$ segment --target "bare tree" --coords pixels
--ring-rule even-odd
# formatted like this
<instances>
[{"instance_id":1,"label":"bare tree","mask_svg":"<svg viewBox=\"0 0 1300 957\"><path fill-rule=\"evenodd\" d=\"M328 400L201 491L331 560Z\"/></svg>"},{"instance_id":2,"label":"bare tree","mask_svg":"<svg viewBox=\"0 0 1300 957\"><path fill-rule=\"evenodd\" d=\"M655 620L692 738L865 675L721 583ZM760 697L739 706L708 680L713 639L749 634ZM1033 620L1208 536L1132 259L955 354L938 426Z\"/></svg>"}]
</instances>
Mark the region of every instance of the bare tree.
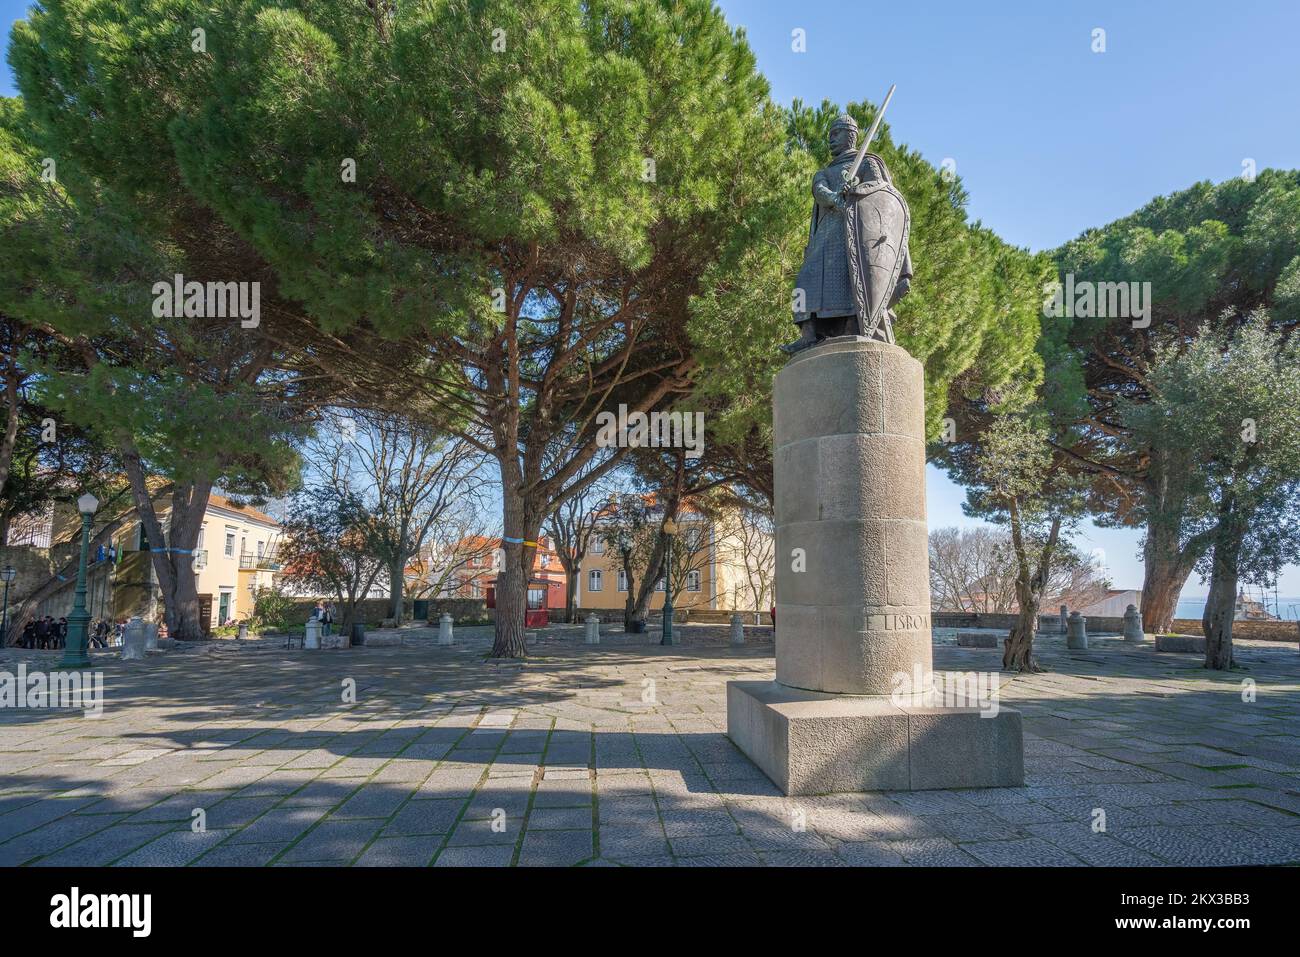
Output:
<instances>
[{"instance_id":1,"label":"bare tree","mask_svg":"<svg viewBox=\"0 0 1300 957\"><path fill-rule=\"evenodd\" d=\"M935 609L1011 615L1019 610L1016 588L1018 566L1010 530L980 526L962 528L952 526L930 532L931 603ZM1071 543L1063 540L1058 544L1043 592L1043 604L1081 606L1103 598L1110 585L1097 566Z\"/></svg>"},{"instance_id":2,"label":"bare tree","mask_svg":"<svg viewBox=\"0 0 1300 957\"><path fill-rule=\"evenodd\" d=\"M429 425L413 422L398 415L334 411L326 418L332 427L312 442L320 460L330 463L328 479L336 483L344 476L370 508L375 520L373 541L386 576L390 592L388 617L400 622L403 614L406 564L418 555L432 531L442 523L458 525L459 512L478 503L486 485L480 471L486 459L471 442L450 436ZM325 446L332 443L338 450L335 456Z\"/></svg>"},{"instance_id":3,"label":"bare tree","mask_svg":"<svg viewBox=\"0 0 1300 957\"><path fill-rule=\"evenodd\" d=\"M746 601L754 604L756 624L763 610L775 603L775 539L772 507L769 500L759 496L747 497L731 493L724 500L724 507L718 511L725 534L726 552L734 555L733 564L737 564L746 584ZM739 611L739 595L734 603Z\"/></svg>"},{"instance_id":4,"label":"bare tree","mask_svg":"<svg viewBox=\"0 0 1300 957\"><path fill-rule=\"evenodd\" d=\"M603 485L592 485L582 490L559 505L547 520L544 527L553 540L557 556L566 573L565 622L574 622L576 614L576 593L582 563L592 543L598 539L597 524L600 504L609 494Z\"/></svg>"},{"instance_id":5,"label":"bare tree","mask_svg":"<svg viewBox=\"0 0 1300 957\"><path fill-rule=\"evenodd\" d=\"M454 593L457 589L478 579L479 573L462 574L467 570L482 566L488 574L491 563L486 561L497 552L500 544L499 536L489 536L488 524L479 510L459 507L435 527L417 557L408 564L406 571L406 591L414 598L434 598Z\"/></svg>"}]
</instances>

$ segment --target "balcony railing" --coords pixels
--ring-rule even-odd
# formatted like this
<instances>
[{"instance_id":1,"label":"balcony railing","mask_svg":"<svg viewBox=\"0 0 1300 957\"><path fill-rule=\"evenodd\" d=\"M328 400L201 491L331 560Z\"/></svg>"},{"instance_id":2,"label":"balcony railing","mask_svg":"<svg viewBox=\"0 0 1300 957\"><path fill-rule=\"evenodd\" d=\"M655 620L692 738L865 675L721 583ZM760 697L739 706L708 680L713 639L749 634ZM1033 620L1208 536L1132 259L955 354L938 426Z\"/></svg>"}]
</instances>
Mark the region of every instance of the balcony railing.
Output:
<instances>
[{"instance_id":1,"label":"balcony railing","mask_svg":"<svg viewBox=\"0 0 1300 957\"><path fill-rule=\"evenodd\" d=\"M250 553L241 553L239 557L239 569L254 569L272 571L279 571L281 567L272 553L257 555Z\"/></svg>"}]
</instances>

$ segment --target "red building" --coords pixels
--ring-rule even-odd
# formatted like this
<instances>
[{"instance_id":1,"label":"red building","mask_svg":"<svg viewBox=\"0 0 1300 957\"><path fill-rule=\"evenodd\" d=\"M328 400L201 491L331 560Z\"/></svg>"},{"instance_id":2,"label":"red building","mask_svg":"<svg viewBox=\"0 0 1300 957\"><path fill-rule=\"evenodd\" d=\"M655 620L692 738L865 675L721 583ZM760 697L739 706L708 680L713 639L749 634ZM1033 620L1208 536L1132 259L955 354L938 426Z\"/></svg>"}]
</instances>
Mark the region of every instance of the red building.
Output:
<instances>
[{"instance_id":1,"label":"red building","mask_svg":"<svg viewBox=\"0 0 1300 957\"><path fill-rule=\"evenodd\" d=\"M549 539L541 536L534 554L533 572L528 583L526 627L539 627L547 623L549 609L563 610L565 605L566 575ZM456 575L456 584L449 589L456 597L485 598L487 608L496 608L495 591L503 555L500 538L488 540L477 538L465 543L466 551L478 553L478 557L469 561Z\"/></svg>"}]
</instances>

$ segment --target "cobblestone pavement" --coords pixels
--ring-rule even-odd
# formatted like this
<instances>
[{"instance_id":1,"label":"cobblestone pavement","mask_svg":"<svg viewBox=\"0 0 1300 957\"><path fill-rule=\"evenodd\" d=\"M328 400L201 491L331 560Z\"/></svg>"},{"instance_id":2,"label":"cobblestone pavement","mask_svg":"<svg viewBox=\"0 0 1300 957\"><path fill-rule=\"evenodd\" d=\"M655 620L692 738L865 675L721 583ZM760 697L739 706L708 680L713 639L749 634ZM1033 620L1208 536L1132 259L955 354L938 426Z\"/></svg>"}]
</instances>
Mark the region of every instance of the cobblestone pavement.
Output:
<instances>
[{"instance_id":1,"label":"cobblestone pavement","mask_svg":"<svg viewBox=\"0 0 1300 957\"><path fill-rule=\"evenodd\" d=\"M7 865L811 865L1204 865L1300 863L1300 657L1295 644L1241 643L1239 672L1207 674L1194 656L1163 654L1102 637L1086 652L1067 652L1060 637L1040 636L1041 676L1001 676L1001 704L1021 709L1025 720L1026 787L785 799L725 737L725 681L773 675L771 638L736 649L701 631L683 647L661 648L647 635L584 646L574 629L547 630L526 662L485 662L486 632L467 631L455 647L437 647L427 631L407 632L405 646L332 652L284 650L277 641L212 642L130 663L101 657L106 707L98 720L76 711L0 709L0 863ZM995 670L998 651L954 648L936 637L936 669ZM6 650L0 670L53 668L58 655Z\"/></svg>"}]
</instances>

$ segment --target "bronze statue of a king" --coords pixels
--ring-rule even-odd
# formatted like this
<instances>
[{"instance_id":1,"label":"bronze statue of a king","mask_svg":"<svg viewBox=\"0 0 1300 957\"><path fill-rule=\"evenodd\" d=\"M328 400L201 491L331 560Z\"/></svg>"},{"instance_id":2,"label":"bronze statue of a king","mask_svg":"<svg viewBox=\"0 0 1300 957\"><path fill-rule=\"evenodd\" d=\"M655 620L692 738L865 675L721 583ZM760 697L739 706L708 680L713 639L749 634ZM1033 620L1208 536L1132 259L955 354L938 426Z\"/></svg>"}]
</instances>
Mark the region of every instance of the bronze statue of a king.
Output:
<instances>
[{"instance_id":1,"label":"bronze statue of a king","mask_svg":"<svg viewBox=\"0 0 1300 957\"><path fill-rule=\"evenodd\" d=\"M829 165L815 174L812 183L813 204L810 233L793 299L794 321L801 329L801 338L781 348L792 354L828 338L856 335L894 343L892 306L909 291L912 269L908 245L910 214L905 200L895 187L882 157L866 152L855 176L851 175L857 156L858 125L850 115L840 115L830 127L829 140L833 158Z\"/></svg>"}]
</instances>

